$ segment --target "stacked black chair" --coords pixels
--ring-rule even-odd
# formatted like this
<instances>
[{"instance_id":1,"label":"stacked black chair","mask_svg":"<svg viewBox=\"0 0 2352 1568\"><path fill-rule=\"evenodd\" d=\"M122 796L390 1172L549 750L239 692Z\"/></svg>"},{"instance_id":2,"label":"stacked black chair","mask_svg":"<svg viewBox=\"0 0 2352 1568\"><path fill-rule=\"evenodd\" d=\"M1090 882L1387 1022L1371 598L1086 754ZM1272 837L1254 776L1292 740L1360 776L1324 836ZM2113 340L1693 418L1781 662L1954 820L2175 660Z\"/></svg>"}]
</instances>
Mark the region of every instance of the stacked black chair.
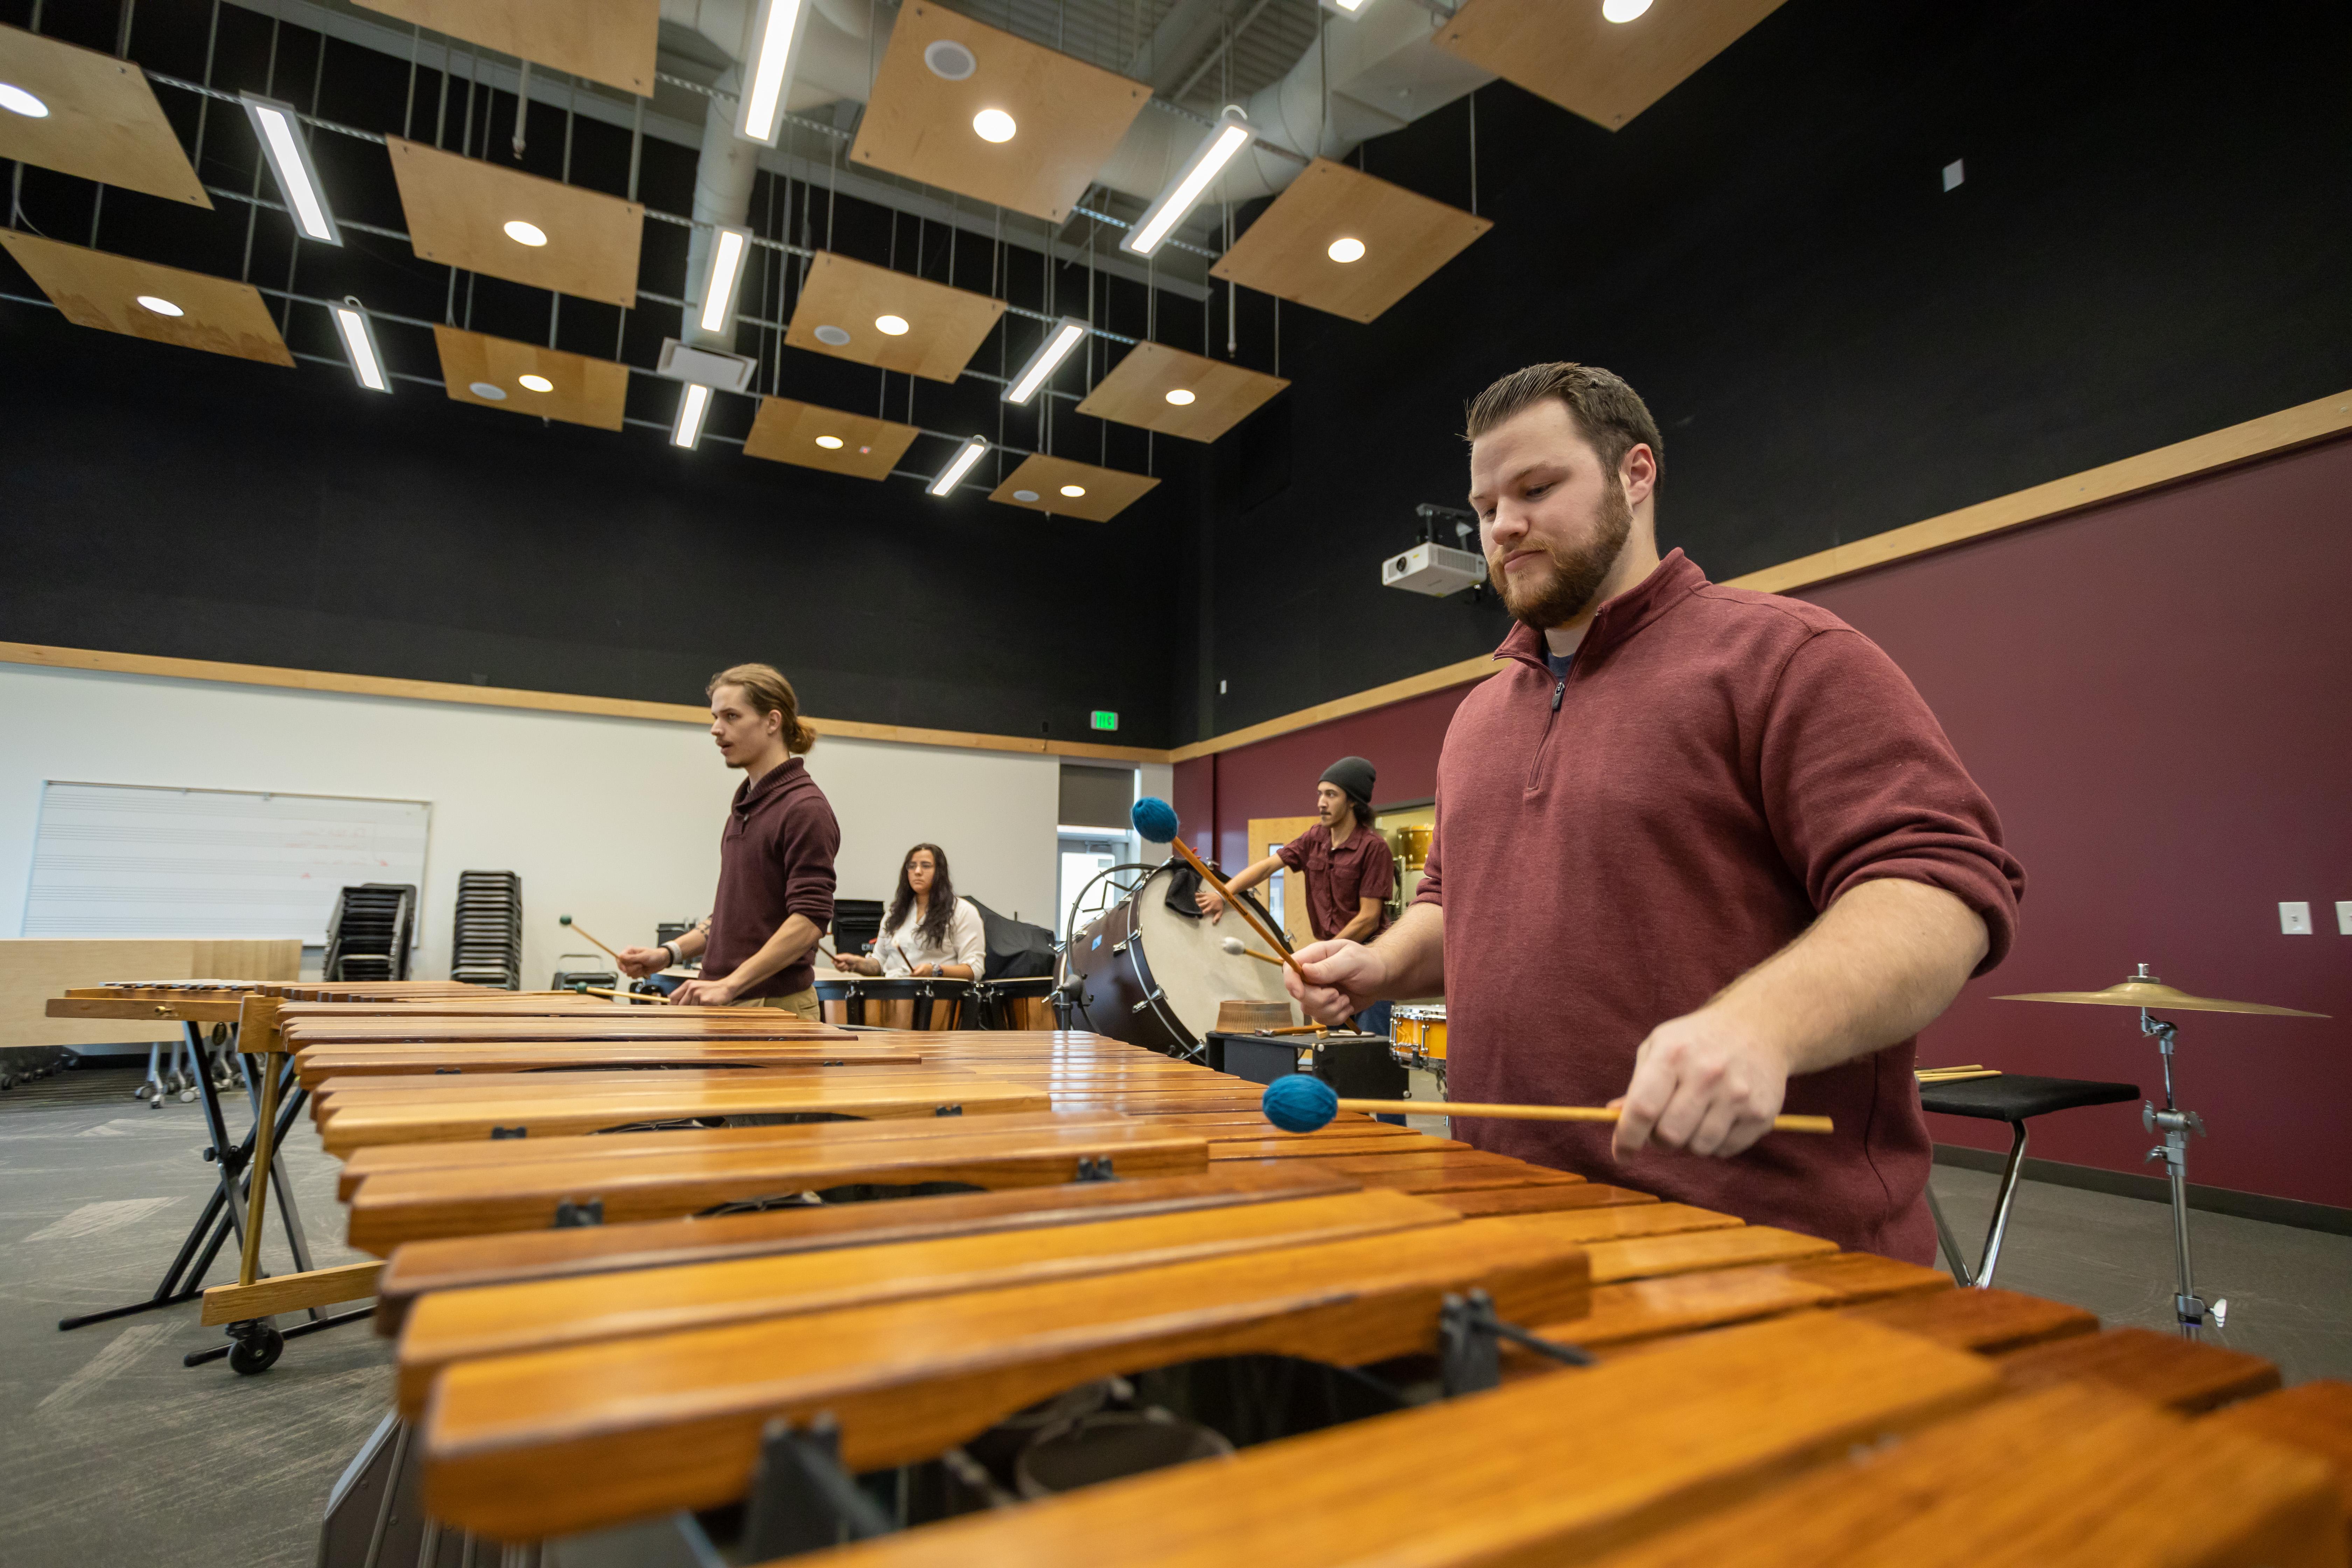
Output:
<instances>
[{"instance_id":1,"label":"stacked black chair","mask_svg":"<svg viewBox=\"0 0 2352 1568\"><path fill-rule=\"evenodd\" d=\"M879 935L886 908L882 900L835 898L831 929L834 952L844 954L863 953Z\"/></svg>"},{"instance_id":2,"label":"stacked black chair","mask_svg":"<svg viewBox=\"0 0 2352 1568\"><path fill-rule=\"evenodd\" d=\"M328 981L383 981L408 979L410 948L414 931L417 889L412 884L365 884L346 887L340 891L329 928L321 977Z\"/></svg>"},{"instance_id":3,"label":"stacked black chair","mask_svg":"<svg viewBox=\"0 0 2352 1568\"><path fill-rule=\"evenodd\" d=\"M456 982L517 990L520 988L522 905L519 875L510 871L466 871L461 873L453 928L451 979Z\"/></svg>"}]
</instances>

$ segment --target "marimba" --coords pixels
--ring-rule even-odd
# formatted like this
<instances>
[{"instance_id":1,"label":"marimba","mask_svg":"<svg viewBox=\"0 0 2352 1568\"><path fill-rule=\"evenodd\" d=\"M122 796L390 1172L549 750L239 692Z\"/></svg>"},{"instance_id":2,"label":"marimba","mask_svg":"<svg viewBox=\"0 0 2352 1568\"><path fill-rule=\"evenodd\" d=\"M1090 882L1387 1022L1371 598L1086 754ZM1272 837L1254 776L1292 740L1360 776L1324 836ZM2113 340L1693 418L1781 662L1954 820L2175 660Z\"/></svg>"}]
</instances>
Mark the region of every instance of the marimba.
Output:
<instances>
[{"instance_id":1,"label":"marimba","mask_svg":"<svg viewBox=\"0 0 2352 1568\"><path fill-rule=\"evenodd\" d=\"M543 1543L551 1562L715 1562L714 1535L742 1563L831 1549L845 1565L1601 1563L1622 1568L1709 1563L2345 1563L2352 1390L2323 1384L2288 1390L2259 1358L2135 1330L2102 1331L2087 1312L2003 1290L1955 1290L1947 1275L1348 1115L1303 1138L1276 1133L1256 1110L1260 1087L1084 1034L863 1031L753 1060L717 1060L737 1039L620 1042L652 1055L563 1061L617 1042L441 1037L332 1040L288 1017L278 1037L326 1131L337 1126L352 1242L389 1260L362 1266L399 1349L394 1405L330 1510L322 1560L452 1563L489 1544ZM1228 1453L1087 1487L1071 1481L1137 1467L1128 1454ZM961 1115L908 1110L947 1090L964 1096Z\"/></svg>"}]
</instances>

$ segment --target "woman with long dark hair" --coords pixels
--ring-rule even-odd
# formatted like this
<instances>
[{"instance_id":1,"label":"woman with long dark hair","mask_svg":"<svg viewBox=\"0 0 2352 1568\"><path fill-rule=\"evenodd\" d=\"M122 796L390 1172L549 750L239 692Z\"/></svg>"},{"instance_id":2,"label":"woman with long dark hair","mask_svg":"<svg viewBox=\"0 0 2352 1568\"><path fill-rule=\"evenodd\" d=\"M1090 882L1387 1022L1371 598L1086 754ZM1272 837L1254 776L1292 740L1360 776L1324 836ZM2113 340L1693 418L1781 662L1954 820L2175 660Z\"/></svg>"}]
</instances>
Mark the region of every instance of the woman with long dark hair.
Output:
<instances>
[{"instance_id":1,"label":"woman with long dark hair","mask_svg":"<svg viewBox=\"0 0 2352 1568\"><path fill-rule=\"evenodd\" d=\"M842 958L841 964L870 976L894 973L971 979L979 978L985 957L984 929L976 907L954 893L946 853L938 846L923 842L907 851L891 903L870 956Z\"/></svg>"}]
</instances>

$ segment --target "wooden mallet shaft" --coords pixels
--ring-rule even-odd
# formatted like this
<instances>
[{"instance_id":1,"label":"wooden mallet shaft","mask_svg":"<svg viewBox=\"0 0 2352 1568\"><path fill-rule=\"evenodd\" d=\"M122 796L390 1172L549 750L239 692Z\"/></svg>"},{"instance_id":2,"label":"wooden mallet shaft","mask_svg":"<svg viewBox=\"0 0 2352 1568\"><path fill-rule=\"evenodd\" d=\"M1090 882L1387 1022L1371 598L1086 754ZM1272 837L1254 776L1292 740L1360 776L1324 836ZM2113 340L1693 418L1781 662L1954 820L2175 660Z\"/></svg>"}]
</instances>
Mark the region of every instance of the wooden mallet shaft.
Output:
<instances>
[{"instance_id":1,"label":"wooden mallet shaft","mask_svg":"<svg viewBox=\"0 0 2352 1568\"><path fill-rule=\"evenodd\" d=\"M1338 1100L1338 1110L1374 1114L1410 1114L1554 1121L1614 1122L1620 1120L1620 1111L1615 1108L1349 1099ZM1783 1115L1773 1118L1773 1131L1828 1134L1834 1130L1830 1117L1809 1115Z\"/></svg>"},{"instance_id":2,"label":"wooden mallet shaft","mask_svg":"<svg viewBox=\"0 0 2352 1568\"><path fill-rule=\"evenodd\" d=\"M617 961L621 958L619 953L574 921L569 914L559 916L559 923L575 931Z\"/></svg>"},{"instance_id":3,"label":"wooden mallet shaft","mask_svg":"<svg viewBox=\"0 0 2352 1568\"><path fill-rule=\"evenodd\" d=\"M1183 841L1180 835L1171 841L1173 848L1204 880L1208 881L1269 945L1281 955L1281 962L1298 976L1302 985L1312 985L1282 940L1269 930L1254 912Z\"/></svg>"},{"instance_id":4,"label":"wooden mallet shaft","mask_svg":"<svg viewBox=\"0 0 2352 1568\"><path fill-rule=\"evenodd\" d=\"M1239 938L1226 938L1222 945L1224 952L1236 955L1244 955L1278 967L1283 961L1273 954L1247 947Z\"/></svg>"}]
</instances>

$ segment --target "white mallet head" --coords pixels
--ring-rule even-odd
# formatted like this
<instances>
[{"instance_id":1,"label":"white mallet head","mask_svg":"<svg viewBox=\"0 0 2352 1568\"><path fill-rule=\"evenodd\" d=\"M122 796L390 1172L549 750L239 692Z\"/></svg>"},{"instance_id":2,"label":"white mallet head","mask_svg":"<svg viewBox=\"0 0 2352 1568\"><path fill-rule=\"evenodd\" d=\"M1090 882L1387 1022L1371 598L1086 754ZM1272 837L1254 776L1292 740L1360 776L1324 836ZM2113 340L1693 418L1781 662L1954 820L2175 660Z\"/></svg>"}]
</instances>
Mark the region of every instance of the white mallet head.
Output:
<instances>
[{"instance_id":1,"label":"white mallet head","mask_svg":"<svg viewBox=\"0 0 2352 1568\"><path fill-rule=\"evenodd\" d=\"M1235 955L1244 955L1247 951L1244 942L1237 937L1228 936L1223 939L1220 945L1223 952Z\"/></svg>"}]
</instances>

